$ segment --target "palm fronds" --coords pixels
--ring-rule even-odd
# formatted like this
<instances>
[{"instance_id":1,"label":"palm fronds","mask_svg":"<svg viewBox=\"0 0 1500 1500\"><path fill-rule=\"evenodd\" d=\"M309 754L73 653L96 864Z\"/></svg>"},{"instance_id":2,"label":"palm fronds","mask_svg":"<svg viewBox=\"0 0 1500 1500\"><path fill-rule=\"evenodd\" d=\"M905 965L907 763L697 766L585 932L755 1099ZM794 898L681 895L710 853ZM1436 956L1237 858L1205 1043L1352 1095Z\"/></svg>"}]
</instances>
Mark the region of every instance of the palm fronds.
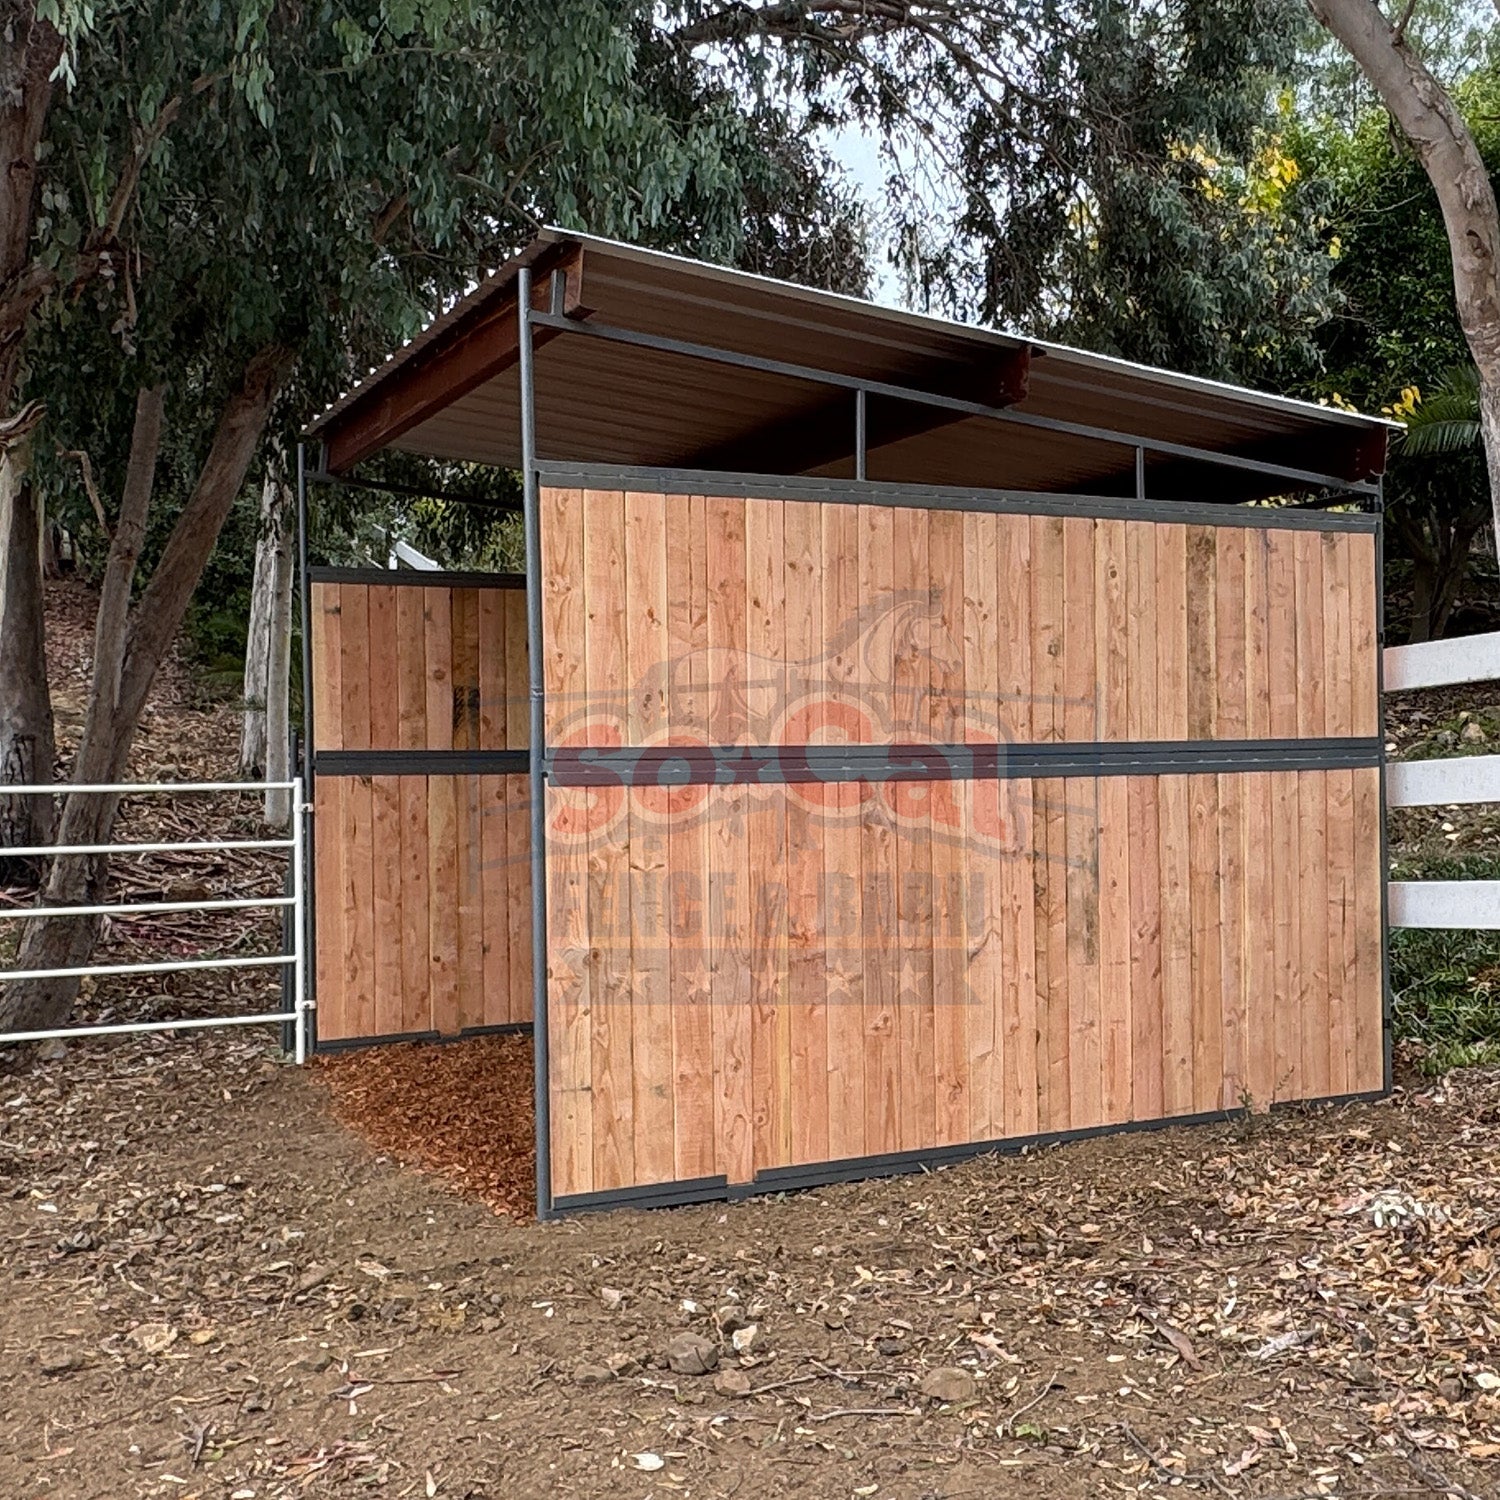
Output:
<instances>
[{"instance_id":1,"label":"palm fronds","mask_svg":"<svg viewBox=\"0 0 1500 1500\"><path fill-rule=\"evenodd\" d=\"M1450 456L1471 451L1482 445L1479 412L1480 383L1477 368L1469 363L1448 370L1433 391L1415 404L1407 417L1401 451L1412 457Z\"/></svg>"}]
</instances>

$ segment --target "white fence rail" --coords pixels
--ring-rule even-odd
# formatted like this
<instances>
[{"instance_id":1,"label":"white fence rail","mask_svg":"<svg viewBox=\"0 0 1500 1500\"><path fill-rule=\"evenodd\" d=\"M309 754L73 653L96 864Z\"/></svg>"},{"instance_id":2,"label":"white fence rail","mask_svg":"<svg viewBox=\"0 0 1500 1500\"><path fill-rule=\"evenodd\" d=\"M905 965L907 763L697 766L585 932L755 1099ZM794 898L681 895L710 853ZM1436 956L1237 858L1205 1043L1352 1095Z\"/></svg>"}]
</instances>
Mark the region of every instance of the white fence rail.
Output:
<instances>
[{"instance_id":1,"label":"white fence rail","mask_svg":"<svg viewBox=\"0 0 1500 1500\"><path fill-rule=\"evenodd\" d=\"M1387 764L1386 799L1388 808L1440 807L1500 803L1500 755L1479 755ZM1386 692L1500 680L1500 631L1463 638L1387 648L1382 662ZM1500 930L1500 881L1419 881L1388 883L1388 919L1392 927Z\"/></svg>"},{"instance_id":2,"label":"white fence rail","mask_svg":"<svg viewBox=\"0 0 1500 1500\"><path fill-rule=\"evenodd\" d=\"M1386 779L1387 805L1392 808L1467 805L1500 802L1500 754L1409 762L1394 762L1388 765Z\"/></svg>"},{"instance_id":3,"label":"white fence rail","mask_svg":"<svg viewBox=\"0 0 1500 1500\"><path fill-rule=\"evenodd\" d=\"M275 782L125 783L7 787L7 795L56 796L78 793L110 796L194 794L216 792L290 792L292 802L291 835L282 838L59 845L7 850L11 857L70 857L106 854L117 858L164 852L212 852L255 849L282 849L289 855L291 894L272 896L0 908L0 921L25 921L54 917L291 908L290 950L271 954L29 969L0 968L0 984L41 979L279 967L292 972L292 1008L267 1013L0 1032L0 1044L107 1035L133 1034L263 1024L292 1025L296 1062L305 1062L309 1047L312 1003L308 993L305 942L305 901L304 839L307 810L300 779Z\"/></svg>"},{"instance_id":4,"label":"white fence rail","mask_svg":"<svg viewBox=\"0 0 1500 1500\"><path fill-rule=\"evenodd\" d=\"M1500 930L1500 882L1475 880L1447 881L1432 880L1415 882L1390 882L1388 886L1389 921L1393 927L1414 928L1457 928L1475 930Z\"/></svg>"},{"instance_id":5,"label":"white fence rail","mask_svg":"<svg viewBox=\"0 0 1500 1500\"><path fill-rule=\"evenodd\" d=\"M1386 648L1383 659L1384 686L1387 692L1488 681L1500 678L1500 631L1467 637Z\"/></svg>"}]
</instances>

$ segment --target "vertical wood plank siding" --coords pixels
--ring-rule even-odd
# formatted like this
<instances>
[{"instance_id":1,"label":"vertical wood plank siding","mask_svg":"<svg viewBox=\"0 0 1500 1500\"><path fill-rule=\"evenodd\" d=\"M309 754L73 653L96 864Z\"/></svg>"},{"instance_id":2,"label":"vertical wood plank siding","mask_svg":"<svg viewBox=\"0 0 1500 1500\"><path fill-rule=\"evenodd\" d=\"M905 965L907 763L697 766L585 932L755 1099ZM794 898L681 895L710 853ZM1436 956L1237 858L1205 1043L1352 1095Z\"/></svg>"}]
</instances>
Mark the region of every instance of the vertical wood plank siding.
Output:
<instances>
[{"instance_id":1,"label":"vertical wood plank siding","mask_svg":"<svg viewBox=\"0 0 1500 1500\"><path fill-rule=\"evenodd\" d=\"M741 1184L770 1169L1190 1114L1378 1088L1383 1078L1379 769L1196 771L953 781L865 780L550 787L547 791L551 1169L558 1198L719 1174ZM653 493L543 490L542 569L548 746L1028 745L1371 737L1377 723L1375 540L1368 533L1272 530ZM364 733L382 733L359 654L325 625L317 649L319 721L341 702ZM410 824L399 787L367 810L368 788L319 783L319 797L348 797L366 839ZM361 890L371 871L354 859L348 871L319 872L319 888ZM410 972L412 959L375 949L375 971ZM491 627L479 612L480 703ZM350 996L349 969L328 978L329 993ZM472 642L449 665L471 675ZM452 604L450 630L471 618Z\"/></svg>"},{"instance_id":2,"label":"vertical wood plank siding","mask_svg":"<svg viewBox=\"0 0 1500 1500\"><path fill-rule=\"evenodd\" d=\"M530 874L526 776L397 774L318 776L314 782L317 1024L319 1044L427 1032L451 1035L466 1029L529 1022L531 1015ZM518 588L312 583L315 750L326 751L525 750L528 742L525 593Z\"/></svg>"}]
</instances>

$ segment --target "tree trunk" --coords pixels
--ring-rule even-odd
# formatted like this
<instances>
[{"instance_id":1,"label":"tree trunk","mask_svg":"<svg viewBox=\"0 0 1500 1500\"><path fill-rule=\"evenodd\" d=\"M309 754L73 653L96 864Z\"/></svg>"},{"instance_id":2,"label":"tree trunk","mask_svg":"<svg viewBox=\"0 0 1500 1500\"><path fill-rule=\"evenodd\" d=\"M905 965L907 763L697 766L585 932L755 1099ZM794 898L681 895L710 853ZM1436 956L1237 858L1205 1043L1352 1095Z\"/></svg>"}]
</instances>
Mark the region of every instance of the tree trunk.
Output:
<instances>
[{"instance_id":1,"label":"tree trunk","mask_svg":"<svg viewBox=\"0 0 1500 1500\"><path fill-rule=\"evenodd\" d=\"M1500 557L1500 359L1496 359L1493 374L1487 374L1481 365L1480 419L1490 490L1492 514L1492 536L1497 557Z\"/></svg>"},{"instance_id":2,"label":"tree trunk","mask_svg":"<svg viewBox=\"0 0 1500 1500\"><path fill-rule=\"evenodd\" d=\"M39 507L28 479L25 449L6 442L0 475L0 784L46 783L54 778L55 754L44 642ZM30 261L37 191L36 156L54 90L52 75L61 53L61 37L49 23L36 19L34 0L0 0L0 251L0 290L9 302ZM50 843L57 819L51 797L0 797L0 846L17 847ZM12 412L21 362L22 325L30 309L17 301L18 322L7 318L0 336L0 419ZM0 848L0 882L36 880L39 865L6 859ZM35 424L22 412L4 425L22 428Z\"/></svg>"},{"instance_id":3,"label":"tree trunk","mask_svg":"<svg viewBox=\"0 0 1500 1500\"><path fill-rule=\"evenodd\" d=\"M100 599L90 697L74 777L77 782L118 782L124 773L145 700L230 509L243 484L276 393L292 362L287 350L272 347L254 357L223 408L212 443L192 493L134 610L129 608L130 588L144 526L160 426L160 392L141 393L129 469ZM98 917L66 917L28 922L15 965L22 969L73 967L88 963L100 932ZM67 1021L80 987L77 978L12 982L0 997L0 1031L54 1028ZM53 861L41 904L95 904L102 899L108 879L108 858L103 856L59 856ZM72 793L64 801L59 843L107 843L118 808L117 797Z\"/></svg>"},{"instance_id":4,"label":"tree trunk","mask_svg":"<svg viewBox=\"0 0 1500 1500\"><path fill-rule=\"evenodd\" d=\"M1408 644L1423 644L1433 638L1431 626L1434 601L1438 593L1437 567L1433 559L1425 554L1413 558L1413 591L1408 620Z\"/></svg>"},{"instance_id":5,"label":"tree trunk","mask_svg":"<svg viewBox=\"0 0 1500 1500\"><path fill-rule=\"evenodd\" d=\"M0 416L11 411L19 369L24 325L35 300L19 289L31 256L37 182L36 157L53 94L53 74L61 54L62 38L49 22L37 20L34 0L0 0L0 179L0 288L15 305L13 315L4 318L0 341Z\"/></svg>"},{"instance_id":6,"label":"tree trunk","mask_svg":"<svg viewBox=\"0 0 1500 1500\"><path fill-rule=\"evenodd\" d=\"M1437 195L1449 241L1458 316L1480 377L1481 428L1485 445L1497 549L1500 553L1500 214L1486 164L1460 111L1441 84L1409 47L1403 26L1393 27L1372 0L1307 0L1315 17L1350 53L1416 151Z\"/></svg>"},{"instance_id":7,"label":"tree trunk","mask_svg":"<svg viewBox=\"0 0 1500 1500\"><path fill-rule=\"evenodd\" d=\"M267 781L287 781L290 777L290 706L289 702L293 573L292 494L289 486L282 483L284 523L275 555L275 575L268 669L266 777ZM286 790L268 790L265 805L266 822L273 828L285 829L292 813L292 798Z\"/></svg>"},{"instance_id":8,"label":"tree trunk","mask_svg":"<svg viewBox=\"0 0 1500 1500\"><path fill-rule=\"evenodd\" d=\"M51 783L55 768L54 730L46 663L41 560L42 518L28 474L27 443L23 440L0 451L0 883L35 883L41 868L39 861L6 859L4 849L51 843L56 825L55 803L48 796L3 796L4 785Z\"/></svg>"},{"instance_id":9,"label":"tree trunk","mask_svg":"<svg viewBox=\"0 0 1500 1500\"><path fill-rule=\"evenodd\" d=\"M1440 639L1444 634L1468 573L1475 536L1485 529L1481 519L1456 522L1441 528L1439 553L1440 559L1429 609L1428 639Z\"/></svg>"},{"instance_id":10,"label":"tree trunk","mask_svg":"<svg viewBox=\"0 0 1500 1500\"><path fill-rule=\"evenodd\" d=\"M280 533L286 523L281 508L282 489L273 464L268 462L262 491L247 635L243 691L244 714L239 757L239 772L249 780L263 774L266 762L266 728L268 671Z\"/></svg>"}]
</instances>

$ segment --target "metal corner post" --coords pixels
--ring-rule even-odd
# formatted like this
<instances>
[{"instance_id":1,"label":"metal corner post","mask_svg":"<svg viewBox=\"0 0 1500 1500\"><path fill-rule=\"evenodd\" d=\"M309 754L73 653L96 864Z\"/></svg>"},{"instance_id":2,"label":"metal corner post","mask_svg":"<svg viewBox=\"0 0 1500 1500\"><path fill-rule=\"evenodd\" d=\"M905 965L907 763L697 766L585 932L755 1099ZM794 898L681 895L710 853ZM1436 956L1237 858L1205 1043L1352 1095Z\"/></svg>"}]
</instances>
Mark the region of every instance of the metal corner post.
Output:
<instances>
[{"instance_id":1,"label":"metal corner post","mask_svg":"<svg viewBox=\"0 0 1500 1500\"><path fill-rule=\"evenodd\" d=\"M293 822L301 837L296 853L303 912L298 944L302 974L295 999L301 1008L296 1025L297 1062L303 1062L316 1045L316 964L308 961L315 952L316 919L313 872L315 830L313 826L314 728L311 641L311 606L309 556L308 479L305 442L297 443L297 549L298 593L301 635L302 712L301 763L294 771Z\"/></svg>"},{"instance_id":2,"label":"metal corner post","mask_svg":"<svg viewBox=\"0 0 1500 1500\"><path fill-rule=\"evenodd\" d=\"M550 1218L553 1214L550 1160L549 1076L548 1071L545 775L544 762L545 745L539 495L535 429L535 400L531 270L522 266L517 275L518 362L528 645L530 849L532 916L534 1103L536 1142L536 1201L538 1218Z\"/></svg>"},{"instance_id":3,"label":"metal corner post","mask_svg":"<svg viewBox=\"0 0 1500 1500\"><path fill-rule=\"evenodd\" d=\"M1391 935L1389 905L1390 864L1389 849L1389 817L1387 803L1387 729L1384 672L1384 654L1386 638L1384 560L1384 476L1377 483L1375 511L1377 519L1375 539L1376 601L1377 728L1381 747L1378 790L1380 827L1379 849L1380 879L1383 1064L1383 1089L1388 1094L1394 1086L1394 998L1391 974Z\"/></svg>"}]
</instances>

